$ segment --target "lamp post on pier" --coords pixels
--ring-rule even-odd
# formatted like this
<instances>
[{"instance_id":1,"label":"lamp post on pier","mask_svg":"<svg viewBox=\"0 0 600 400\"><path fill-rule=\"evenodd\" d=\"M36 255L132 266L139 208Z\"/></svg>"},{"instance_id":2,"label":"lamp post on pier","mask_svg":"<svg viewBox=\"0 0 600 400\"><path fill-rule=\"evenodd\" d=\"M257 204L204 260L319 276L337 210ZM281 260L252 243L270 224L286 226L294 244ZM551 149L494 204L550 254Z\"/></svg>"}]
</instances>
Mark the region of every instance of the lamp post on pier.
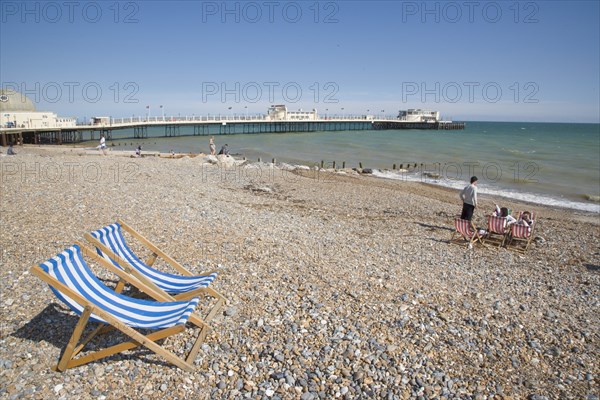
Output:
<instances>
[{"instance_id":1,"label":"lamp post on pier","mask_svg":"<svg viewBox=\"0 0 600 400\"><path fill-rule=\"evenodd\" d=\"M148 104L146 107L147 110L146 115L146 122L149 122L150 112L150 107Z\"/></svg>"},{"instance_id":2,"label":"lamp post on pier","mask_svg":"<svg viewBox=\"0 0 600 400\"><path fill-rule=\"evenodd\" d=\"M164 110L163 105L160 105L161 112L162 116L162 120L164 123L165 119L164 114Z\"/></svg>"}]
</instances>

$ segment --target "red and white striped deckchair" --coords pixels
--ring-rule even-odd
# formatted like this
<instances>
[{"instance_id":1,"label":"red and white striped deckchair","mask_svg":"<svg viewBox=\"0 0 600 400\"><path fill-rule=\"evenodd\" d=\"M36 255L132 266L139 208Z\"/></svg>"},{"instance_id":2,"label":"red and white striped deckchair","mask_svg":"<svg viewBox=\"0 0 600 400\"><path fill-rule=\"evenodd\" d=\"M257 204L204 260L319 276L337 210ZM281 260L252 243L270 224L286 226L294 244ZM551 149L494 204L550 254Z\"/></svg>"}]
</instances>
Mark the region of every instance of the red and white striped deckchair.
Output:
<instances>
[{"instance_id":1,"label":"red and white striped deckchair","mask_svg":"<svg viewBox=\"0 0 600 400\"><path fill-rule=\"evenodd\" d=\"M507 217L502 217L490 215L488 217L487 232L486 236L482 238L484 243L490 241L497 243L500 248L505 242L511 229L507 225Z\"/></svg>"},{"instance_id":2,"label":"red and white striped deckchair","mask_svg":"<svg viewBox=\"0 0 600 400\"><path fill-rule=\"evenodd\" d=\"M457 217L455 220L455 229L450 240L451 243L460 244L464 244L465 240L470 247L474 242L479 242L485 246L476 228L471 221L462 219Z\"/></svg>"},{"instance_id":3,"label":"red and white striped deckchair","mask_svg":"<svg viewBox=\"0 0 600 400\"><path fill-rule=\"evenodd\" d=\"M511 225L509 237L507 246L512 246L512 248L518 251L523 252L527 251L531 243L534 236L534 231L537 224L536 216L532 211L531 216L531 223L528 225L522 222L521 216L522 212L519 215L518 222ZM520 245L524 243L524 246Z\"/></svg>"}]
</instances>

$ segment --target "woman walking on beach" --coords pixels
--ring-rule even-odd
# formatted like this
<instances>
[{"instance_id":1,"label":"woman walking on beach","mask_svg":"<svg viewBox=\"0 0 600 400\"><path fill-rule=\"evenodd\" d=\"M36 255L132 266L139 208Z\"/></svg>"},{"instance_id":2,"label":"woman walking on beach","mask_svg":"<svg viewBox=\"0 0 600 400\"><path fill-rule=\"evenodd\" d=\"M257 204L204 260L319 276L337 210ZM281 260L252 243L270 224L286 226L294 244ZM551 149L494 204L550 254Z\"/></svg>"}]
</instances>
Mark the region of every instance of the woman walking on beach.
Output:
<instances>
[{"instance_id":1,"label":"woman walking on beach","mask_svg":"<svg viewBox=\"0 0 600 400\"><path fill-rule=\"evenodd\" d=\"M209 140L210 154L212 155L216 155L216 147L214 141L214 136L211 136Z\"/></svg>"}]
</instances>

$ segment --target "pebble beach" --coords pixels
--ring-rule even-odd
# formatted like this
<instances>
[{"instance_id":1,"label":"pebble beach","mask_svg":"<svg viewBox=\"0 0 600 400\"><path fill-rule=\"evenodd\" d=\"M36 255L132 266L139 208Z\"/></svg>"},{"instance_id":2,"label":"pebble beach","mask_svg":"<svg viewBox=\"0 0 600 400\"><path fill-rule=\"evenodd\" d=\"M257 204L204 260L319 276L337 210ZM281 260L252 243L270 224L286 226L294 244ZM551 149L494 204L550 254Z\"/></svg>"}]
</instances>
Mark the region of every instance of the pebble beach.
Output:
<instances>
[{"instance_id":1,"label":"pebble beach","mask_svg":"<svg viewBox=\"0 0 600 400\"><path fill-rule=\"evenodd\" d=\"M497 202L514 210L534 210L538 217L533 243L525 254L504 248L450 244L454 218L462 209L457 191L419 183L387 180L349 170L323 170L252 162L210 163L202 156L131 158L127 152L109 151L105 154L76 148L26 146L17 148L18 155L0 157L0 399L533 399L599 399L600 349L600 215L482 196L473 221L481 228ZM194 272L216 269L220 272L213 286L229 300L211 323L212 328L195 361L195 372L189 373L169 364L155 354L139 348L60 373L53 370L78 320L29 269L63 250L87 234L120 218ZM179 354L196 332L191 328L181 337L170 338L163 344ZM91 264L102 278L115 279Z\"/></svg>"}]
</instances>

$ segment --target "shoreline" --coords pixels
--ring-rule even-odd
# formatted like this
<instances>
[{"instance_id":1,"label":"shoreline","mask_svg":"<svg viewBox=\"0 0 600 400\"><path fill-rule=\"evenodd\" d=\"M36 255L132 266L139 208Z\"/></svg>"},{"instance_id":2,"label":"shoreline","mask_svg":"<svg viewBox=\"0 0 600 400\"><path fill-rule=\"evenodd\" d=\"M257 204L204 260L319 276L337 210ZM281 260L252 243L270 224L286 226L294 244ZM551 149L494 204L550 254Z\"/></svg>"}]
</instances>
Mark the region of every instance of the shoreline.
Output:
<instances>
[{"instance_id":1,"label":"shoreline","mask_svg":"<svg viewBox=\"0 0 600 400\"><path fill-rule=\"evenodd\" d=\"M265 164L229 169L202 162L202 157L173 159L89 156L75 151L58 152L41 149L0 159L3 172L0 199L1 288L0 374L4 383L0 397L45 398L68 396L83 398L198 398L358 398L369 397L524 398L536 395L551 398L584 398L597 394L600 322L597 317L600 295L600 222L596 214L535 206L540 219L531 248L524 254L503 248L449 244L454 217L462 208L455 190L411 182L387 180L358 174L304 169L291 172ZM51 257L89 232L114 222L119 217L193 271L220 269L215 288L229 299L224 311L211 322L213 328L195 361L196 371L187 374L152 354L134 350L61 373L52 371L75 323L48 288L28 272L30 267ZM483 196L474 221L482 225L485 211L493 209L494 199ZM526 203L505 204L514 209L533 208ZM166 343L176 347L178 340Z\"/></svg>"},{"instance_id":2,"label":"shoreline","mask_svg":"<svg viewBox=\"0 0 600 400\"><path fill-rule=\"evenodd\" d=\"M549 207L558 210L578 211L595 215L600 214L600 201L593 201L589 198L587 202L570 200L558 200L554 197L546 197L547 195L529 193L528 196L541 196L544 202L537 202L526 199L514 198L497 189L491 189L497 193L489 193L487 188L480 188L479 196L502 199L501 201L521 203L535 207ZM467 182L451 182L462 187L453 187L451 183L447 184L431 182L436 178L427 176L427 172L420 173L426 179L399 179L385 175L389 173L402 174L402 170L373 169L374 174L362 174L367 177L406 182L413 182L440 188L446 188L452 191L459 191ZM20 147L26 149L38 149L65 154L69 154L76 150L80 151L79 155L103 155L100 151L94 148L72 145L33 145L27 144ZM155 151L142 150L142 158L149 157L172 158L185 158L206 157L207 153L176 153L172 154ZM113 146L109 146L107 155L112 155L118 157L124 157L135 158L135 150L127 150L117 149ZM298 165L277 161L275 167L280 169L293 167L304 168L316 168L305 165ZM247 160L244 156L243 160L235 158L238 162L245 161L249 164L261 164L260 162ZM333 172L342 171L342 168L323 168L322 171ZM549 201L556 202L566 201L568 204L548 204ZM262 161L266 166L273 163ZM347 172L354 168L346 168ZM519 194L515 192L510 194Z\"/></svg>"},{"instance_id":3,"label":"shoreline","mask_svg":"<svg viewBox=\"0 0 600 400\"><path fill-rule=\"evenodd\" d=\"M565 138L562 133L563 129L536 123L526 127L517 125L511 128L505 123L481 123L464 132L464 137L448 132L417 132L409 131L391 134L381 131L374 132L348 131L341 135L326 132L298 134L262 134L257 136L238 134L231 138L219 137L216 141L232 141L242 155L253 161L276 159L290 164L321 165L321 160L325 160L329 168L335 159L339 166L344 159L348 166L358 167L360 162L366 167L385 171L406 161L420 161L418 170L441 175L439 183L443 185L458 185L469 179L469 170L480 177L480 186L510 198L515 197L538 203L563 205L565 207L600 212L600 194L598 190L598 159L592 150L597 144L597 131L591 125L582 130L574 126L566 130L572 133ZM162 138L139 139L155 150L168 151L172 145L181 151L207 151L206 137L183 137L174 139ZM430 180L424 173L416 173L411 172L397 179ZM466 154L458 144L465 140L470 144ZM584 143L585 153L580 153L576 143ZM131 141L115 140L114 144L129 145ZM428 143L422 150L417 143ZM572 143L568 137L576 141Z\"/></svg>"}]
</instances>

